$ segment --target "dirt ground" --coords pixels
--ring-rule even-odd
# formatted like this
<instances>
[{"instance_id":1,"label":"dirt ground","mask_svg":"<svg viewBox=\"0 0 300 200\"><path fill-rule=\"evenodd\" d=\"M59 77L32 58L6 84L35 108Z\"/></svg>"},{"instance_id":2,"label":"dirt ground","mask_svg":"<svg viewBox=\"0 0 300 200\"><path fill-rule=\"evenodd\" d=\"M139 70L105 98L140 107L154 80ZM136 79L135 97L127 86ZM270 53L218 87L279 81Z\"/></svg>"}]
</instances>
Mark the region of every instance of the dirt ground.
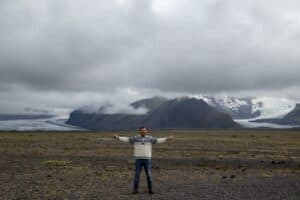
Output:
<instances>
[{"instance_id":1,"label":"dirt ground","mask_svg":"<svg viewBox=\"0 0 300 200\"><path fill-rule=\"evenodd\" d=\"M113 133L103 132L0 132L0 199L6 200L15 199L63 199L181 199L244 199L273 199L299 199L300 195L300 132L295 131L245 130L210 131L206 130L191 131L183 130L153 132L152 135L159 137L174 135L175 139L166 143L153 145L152 173L155 194L148 195L145 174L142 170L140 189L140 193L135 195L131 194L133 183L134 169L133 146L119 141L112 138ZM133 136L138 132L120 132L119 134L125 136Z\"/></svg>"}]
</instances>

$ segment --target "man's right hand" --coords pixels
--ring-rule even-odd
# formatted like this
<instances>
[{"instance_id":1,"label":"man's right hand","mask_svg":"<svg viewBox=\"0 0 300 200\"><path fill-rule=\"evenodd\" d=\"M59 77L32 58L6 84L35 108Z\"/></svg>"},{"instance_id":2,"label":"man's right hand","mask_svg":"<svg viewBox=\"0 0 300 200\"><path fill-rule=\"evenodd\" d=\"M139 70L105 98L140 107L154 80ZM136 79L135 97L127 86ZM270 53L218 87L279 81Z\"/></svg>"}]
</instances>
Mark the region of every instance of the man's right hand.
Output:
<instances>
[{"instance_id":1,"label":"man's right hand","mask_svg":"<svg viewBox=\"0 0 300 200\"><path fill-rule=\"evenodd\" d=\"M118 134L114 134L114 136L113 137L117 139L119 137Z\"/></svg>"}]
</instances>

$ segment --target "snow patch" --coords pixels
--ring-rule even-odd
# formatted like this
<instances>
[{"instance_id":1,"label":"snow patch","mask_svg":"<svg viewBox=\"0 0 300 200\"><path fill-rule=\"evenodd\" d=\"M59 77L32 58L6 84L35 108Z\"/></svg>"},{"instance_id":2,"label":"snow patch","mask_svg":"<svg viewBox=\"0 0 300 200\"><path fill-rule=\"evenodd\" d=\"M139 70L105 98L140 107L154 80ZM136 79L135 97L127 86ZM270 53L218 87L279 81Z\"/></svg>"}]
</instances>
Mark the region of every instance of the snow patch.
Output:
<instances>
[{"instance_id":1,"label":"snow patch","mask_svg":"<svg viewBox=\"0 0 300 200\"><path fill-rule=\"evenodd\" d=\"M266 97L233 97L231 96L213 97L202 94L200 95L193 95L192 97L199 98L197 99L202 99L211 106L216 107L220 107L226 110L230 110L234 112L239 112L239 109L244 106L250 106L250 114L259 113L261 114L257 117L253 117L250 119L273 118L277 118L282 117L293 110L296 106L296 102L286 98Z\"/></svg>"},{"instance_id":2,"label":"snow patch","mask_svg":"<svg viewBox=\"0 0 300 200\"><path fill-rule=\"evenodd\" d=\"M285 98L262 97L257 97L252 99L253 108L253 112L258 111L262 112L261 113L261 115L254 119L271 118L278 118L282 117L290 112L295 108L296 104L296 102Z\"/></svg>"}]
</instances>

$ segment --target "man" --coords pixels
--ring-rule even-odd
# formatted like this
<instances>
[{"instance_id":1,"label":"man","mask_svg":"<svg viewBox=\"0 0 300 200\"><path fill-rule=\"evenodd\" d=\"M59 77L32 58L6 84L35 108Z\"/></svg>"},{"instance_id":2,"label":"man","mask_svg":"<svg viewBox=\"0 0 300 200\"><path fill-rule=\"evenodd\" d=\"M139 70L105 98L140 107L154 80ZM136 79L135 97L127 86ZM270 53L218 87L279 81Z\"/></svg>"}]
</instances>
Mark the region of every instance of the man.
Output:
<instances>
[{"instance_id":1,"label":"man","mask_svg":"<svg viewBox=\"0 0 300 200\"><path fill-rule=\"evenodd\" d=\"M140 175L142 168L143 167L144 167L146 174L149 194L154 194L152 186L151 160L152 148L152 144L157 144L166 142L166 141L174 138L173 136L158 138L153 137L149 135L147 135L148 132L146 128L142 126L139 130L140 135L135 136L131 137L121 137L116 134L113 136L123 142L128 142L132 144L134 144L134 156L136 160L135 161L135 169L134 186L132 194L134 194L138 193L138 191Z\"/></svg>"}]
</instances>

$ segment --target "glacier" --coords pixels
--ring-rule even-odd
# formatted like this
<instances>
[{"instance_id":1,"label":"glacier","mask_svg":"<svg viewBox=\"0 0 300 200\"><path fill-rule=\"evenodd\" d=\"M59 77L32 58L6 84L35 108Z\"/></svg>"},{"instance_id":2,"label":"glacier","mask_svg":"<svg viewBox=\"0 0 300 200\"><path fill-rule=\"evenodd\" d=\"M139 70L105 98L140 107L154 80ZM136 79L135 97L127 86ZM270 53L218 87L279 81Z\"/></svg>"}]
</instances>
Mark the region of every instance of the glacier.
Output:
<instances>
[{"instance_id":1,"label":"glacier","mask_svg":"<svg viewBox=\"0 0 300 200\"><path fill-rule=\"evenodd\" d=\"M60 116L56 116L56 117L47 118L45 119L15 120L0 121L0 130L3 131L75 131L86 130L81 128L74 126L69 125L65 123L67 119L65 118L61 118Z\"/></svg>"}]
</instances>

